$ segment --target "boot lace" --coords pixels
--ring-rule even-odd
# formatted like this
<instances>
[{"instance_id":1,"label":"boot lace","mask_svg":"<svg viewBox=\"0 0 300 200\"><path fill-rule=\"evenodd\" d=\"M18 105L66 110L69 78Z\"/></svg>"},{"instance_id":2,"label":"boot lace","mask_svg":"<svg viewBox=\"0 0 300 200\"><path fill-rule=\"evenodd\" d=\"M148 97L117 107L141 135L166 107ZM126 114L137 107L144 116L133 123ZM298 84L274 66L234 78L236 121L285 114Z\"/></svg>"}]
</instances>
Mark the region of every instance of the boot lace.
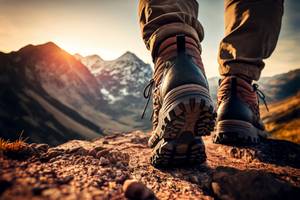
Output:
<instances>
[{"instance_id":1,"label":"boot lace","mask_svg":"<svg viewBox=\"0 0 300 200\"><path fill-rule=\"evenodd\" d=\"M256 92L259 97L259 100L260 98L263 102L268 112L269 112L269 109L266 101L266 97L264 93L259 89L258 90L259 85L254 83L252 86L254 91Z\"/></svg>"},{"instance_id":2,"label":"boot lace","mask_svg":"<svg viewBox=\"0 0 300 200\"><path fill-rule=\"evenodd\" d=\"M145 114L146 111L151 98L152 92L153 87L155 83L154 79L151 79L147 85L144 89L143 94L144 98L148 100L147 101L144 107L144 108L141 118L142 119L144 118ZM152 111L151 119L152 119L153 113Z\"/></svg>"}]
</instances>

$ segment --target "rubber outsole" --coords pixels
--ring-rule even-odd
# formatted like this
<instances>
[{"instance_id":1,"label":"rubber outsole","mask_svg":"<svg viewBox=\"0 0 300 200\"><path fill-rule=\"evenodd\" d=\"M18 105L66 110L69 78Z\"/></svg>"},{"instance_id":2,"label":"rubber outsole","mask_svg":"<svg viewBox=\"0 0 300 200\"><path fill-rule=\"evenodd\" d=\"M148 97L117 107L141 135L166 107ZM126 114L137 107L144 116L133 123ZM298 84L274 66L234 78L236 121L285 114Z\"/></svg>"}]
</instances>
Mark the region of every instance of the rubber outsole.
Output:
<instances>
[{"instance_id":1,"label":"rubber outsole","mask_svg":"<svg viewBox=\"0 0 300 200\"><path fill-rule=\"evenodd\" d=\"M203 163L206 160L205 149L201 136L209 135L214 128L215 120L216 116L212 100L211 100L207 90L199 85L190 84L176 88L167 94L159 114L159 120L158 125L155 131L156 134L149 140L149 145L153 148L151 158L151 164L157 167L170 167L191 165Z\"/></svg>"},{"instance_id":2,"label":"rubber outsole","mask_svg":"<svg viewBox=\"0 0 300 200\"><path fill-rule=\"evenodd\" d=\"M223 144L256 144L260 142L261 138L266 138L268 134L266 132L255 127L250 123L244 121L238 120L223 120L218 122L217 123L216 128L214 134L212 138L214 143Z\"/></svg>"}]
</instances>

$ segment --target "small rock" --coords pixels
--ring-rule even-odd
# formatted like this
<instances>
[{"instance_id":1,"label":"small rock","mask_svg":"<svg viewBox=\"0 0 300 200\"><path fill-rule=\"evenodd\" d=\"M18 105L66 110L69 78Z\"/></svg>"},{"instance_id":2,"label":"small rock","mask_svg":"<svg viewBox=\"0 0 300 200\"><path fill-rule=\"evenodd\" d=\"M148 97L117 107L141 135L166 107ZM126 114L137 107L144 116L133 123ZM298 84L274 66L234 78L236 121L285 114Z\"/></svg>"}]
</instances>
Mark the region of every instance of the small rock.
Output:
<instances>
[{"instance_id":1,"label":"small rock","mask_svg":"<svg viewBox=\"0 0 300 200\"><path fill-rule=\"evenodd\" d=\"M86 149L82 148L80 149L75 153L78 155L82 155L83 156L88 154L88 151Z\"/></svg>"},{"instance_id":2,"label":"small rock","mask_svg":"<svg viewBox=\"0 0 300 200\"><path fill-rule=\"evenodd\" d=\"M123 185L123 190L125 194L125 197L131 200L152 200L156 199L156 198L153 192L142 183L135 180L126 180L124 184Z\"/></svg>"},{"instance_id":3,"label":"small rock","mask_svg":"<svg viewBox=\"0 0 300 200\"><path fill-rule=\"evenodd\" d=\"M34 187L31 189L31 190L34 196L35 195L41 195L41 193L45 190L49 188L48 186L44 185L39 185Z\"/></svg>"},{"instance_id":4,"label":"small rock","mask_svg":"<svg viewBox=\"0 0 300 200\"><path fill-rule=\"evenodd\" d=\"M86 155L88 153L87 150L80 146L78 147L72 148L67 150L67 153L70 154L82 155Z\"/></svg>"},{"instance_id":5,"label":"small rock","mask_svg":"<svg viewBox=\"0 0 300 200\"><path fill-rule=\"evenodd\" d=\"M31 146L29 147L35 148L39 145L36 143L32 143L28 145Z\"/></svg>"},{"instance_id":6,"label":"small rock","mask_svg":"<svg viewBox=\"0 0 300 200\"><path fill-rule=\"evenodd\" d=\"M128 175L126 174L122 174L121 176L117 176L116 181L117 183L122 184L123 184L128 177Z\"/></svg>"},{"instance_id":7,"label":"small rock","mask_svg":"<svg viewBox=\"0 0 300 200\"><path fill-rule=\"evenodd\" d=\"M99 159L109 153L109 150L105 149L103 150L102 150L98 152L97 151L96 158L100 158Z\"/></svg>"},{"instance_id":8,"label":"small rock","mask_svg":"<svg viewBox=\"0 0 300 200\"><path fill-rule=\"evenodd\" d=\"M105 140L101 143L104 144L109 144L109 141Z\"/></svg>"},{"instance_id":9,"label":"small rock","mask_svg":"<svg viewBox=\"0 0 300 200\"><path fill-rule=\"evenodd\" d=\"M64 177L57 180L56 182L61 185L63 184L67 184L72 180L73 180L74 177L71 175Z\"/></svg>"},{"instance_id":10,"label":"small rock","mask_svg":"<svg viewBox=\"0 0 300 200\"><path fill-rule=\"evenodd\" d=\"M125 169L127 168L123 165L129 165L126 163L124 163L120 161L119 161L114 165L118 168L121 169Z\"/></svg>"},{"instance_id":11,"label":"small rock","mask_svg":"<svg viewBox=\"0 0 300 200\"><path fill-rule=\"evenodd\" d=\"M102 166L108 165L109 164L109 160L103 157L100 158L100 163L98 163Z\"/></svg>"},{"instance_id":12,"label":"small rock","mask_svg":"<svg viewBox=\"0 0 300 200\"><path fill-rule=\"evenodd\" d=\"M47 152L49 148L49 145L47 144L38 144L34 147L37 151L46 152Z\"/></svg>"},{"instance_id":13,"label":"small rock","mask_svg":"<svg viewBox=\"0 0 300 200\"><path fill-rule=\"evenodd\" d=\"M144 137L143 138L139 137L135 137L131 139L131 142L137 144L142 144L146 145L148 141L148 138Z\"/></svg>"},{"instance_id":14,"label":"small rock","mask_svg":"<svg viewBox=\"0 0 300 200\"><path fill-rule=\"evenodd\" d=\"M97 152L105 149L105 148L101 146L98 146L93 149Z\"/></svg>"},{"instance_id":15,"label":"small rock","mask_svg":"<svg viewBox=\"0 0 300 200\"><path fill-rule=\"evenodd\" d=\"M49 150L48 151L48 152L43 154L40 159L41 159L42 162L46 162L53 158L58 156L64 153L62 152L64 151L62 151L58 149L51 149Z\"/></svg>"},{"instance_id":16,"label":"small rock","mask_svg":"<svg viewBox=\"0 0 300 200\"><path fill-rule=\"evenodd\" d=\"M88 151L88 155L95 157L96 157L97 153L98 152L94 149L92 149Z\"/></svg>"}]
</instances>

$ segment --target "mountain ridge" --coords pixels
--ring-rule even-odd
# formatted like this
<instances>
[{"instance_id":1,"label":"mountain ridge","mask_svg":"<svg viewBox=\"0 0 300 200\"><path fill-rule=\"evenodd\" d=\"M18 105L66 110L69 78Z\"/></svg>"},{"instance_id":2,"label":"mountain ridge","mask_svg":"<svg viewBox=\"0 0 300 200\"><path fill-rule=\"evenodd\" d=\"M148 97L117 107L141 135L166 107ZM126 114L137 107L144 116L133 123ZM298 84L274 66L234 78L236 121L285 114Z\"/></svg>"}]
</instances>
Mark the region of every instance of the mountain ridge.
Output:
<instances>
[{"instance_id":1,"label":"mountain ridge","mask_svg":"<svg viewBox=\"0 0 300 200\"><path fill-rule=\"evenodd\" d=\"M24 136L29 137L31 142L46 141L54 145L68 140L72 138L82 139L86 138L91 139L100 135L106 127L119 127L126 130L126 126L113 120L106 113L111 110L105 106L100 106L108 104L102 97L98 88L98 83L96 79L85 66L71 55L66 52L53 43L47 43L40 45L28 45L16 52L6 54L2 52L0 60L0 81L2 89L0 93L1 98L0 103L1 107L0 118L3 123L0 124L2 130L1 137L12 139L17 139L20 132L24 131ZM47 132L50 138L46 139ZM99 121L102 123L100 128Z\"/></svg>"}]
</instances>

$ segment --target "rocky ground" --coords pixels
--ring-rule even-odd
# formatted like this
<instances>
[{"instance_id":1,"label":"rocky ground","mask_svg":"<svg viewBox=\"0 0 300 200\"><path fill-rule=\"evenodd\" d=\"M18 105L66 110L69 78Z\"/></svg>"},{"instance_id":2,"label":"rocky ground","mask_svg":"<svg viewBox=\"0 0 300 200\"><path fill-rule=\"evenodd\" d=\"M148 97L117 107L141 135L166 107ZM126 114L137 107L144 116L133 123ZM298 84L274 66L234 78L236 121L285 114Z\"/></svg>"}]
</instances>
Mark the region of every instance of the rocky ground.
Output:
<instances>
[{"instance_id":1,"label":"rocky ground","mask_svg":"<svg viewBox=\"0 0 300 200\"><path fill-rule=\"evenodd\" d=\"M267 140L256 146L236 147L213 144L210 137L204 137L208 159L206 163L200 166L175 169L156 169L150 165L148 159L151 151L147 146L148 134L137 131L136 132L116 134L92 141L84 141L74 140L59 146L51 148L45 144L31 144L22 152L17 155L13 154L2 153L0 157L0 199L126 199L126 197L133 199L223 199L300 199L300 146L286 141Z\"/></svg>"}]
</instances>

